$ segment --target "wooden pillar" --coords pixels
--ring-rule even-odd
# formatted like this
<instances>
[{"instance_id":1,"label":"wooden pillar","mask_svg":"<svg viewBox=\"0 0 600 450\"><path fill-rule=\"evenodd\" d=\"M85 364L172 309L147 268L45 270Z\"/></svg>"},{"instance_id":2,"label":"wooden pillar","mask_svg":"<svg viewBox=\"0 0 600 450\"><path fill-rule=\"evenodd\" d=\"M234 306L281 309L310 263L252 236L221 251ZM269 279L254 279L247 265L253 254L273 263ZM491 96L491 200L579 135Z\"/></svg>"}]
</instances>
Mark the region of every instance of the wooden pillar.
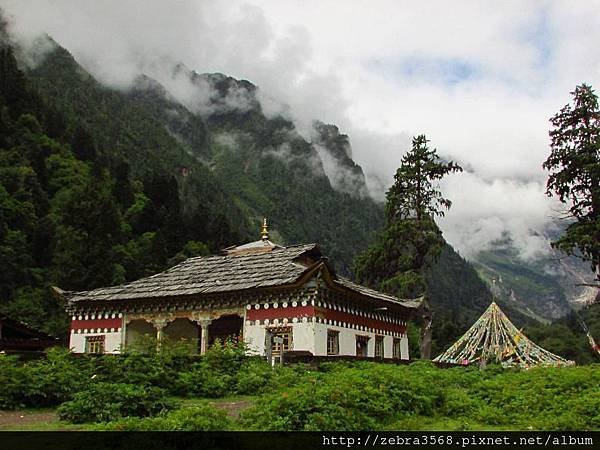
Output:
<instances>
[{"instance_id":1,"label":"wooden pillar","mask_svg":"<svg viewBox=\"0 0 600 450\"><path fill-rule=\"evenodd\" d=\"M269 365L273 365L272 349L272 345L273 333L271 330L265 328L265 340L264 344L265 348L265 356L267 361Z\"/></svg>"},{"instance_id":2,"label":"wooden pillar","mask_svg":"<svg viewBox=\"0 0 600 450\"><path fill-rule=\"evenodd\" d=\"M125 350L126 346L126 338L127 318L125 313L124 312L122 316L121 329L121 340L120 353L121 353Z\"/></svg>"},{"instance_id":3,"label":"wooden pillar","mask_svg":"<svg viewBox=\"0 0 600 450\"><path fill-rule=\"evenodd\" d=\"M213 320L210 319L199 319L198 322L201 328L200 354L205 354L208 348L209 332L209 326Z\"/></svg>"},{"instance_id":4,"label":"wooden pillar","mask_svg":"<svg viewBox=\"0 0 600 450\"><path fill-rule=\"evenodd\" d=\"M156 328L157 332L156 336L157 344L157 349L160 349L161 344L163 340L164 330L167 324L167 320L165 319L155 319L151 321Z\"/></svg>"}]
</instances>

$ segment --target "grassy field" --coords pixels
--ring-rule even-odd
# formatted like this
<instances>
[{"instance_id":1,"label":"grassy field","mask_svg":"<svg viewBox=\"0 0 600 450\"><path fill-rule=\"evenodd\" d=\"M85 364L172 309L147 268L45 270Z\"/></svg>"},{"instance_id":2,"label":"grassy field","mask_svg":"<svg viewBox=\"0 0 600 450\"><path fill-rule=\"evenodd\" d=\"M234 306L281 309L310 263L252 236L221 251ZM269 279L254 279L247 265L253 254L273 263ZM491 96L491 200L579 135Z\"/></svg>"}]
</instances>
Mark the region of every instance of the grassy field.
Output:
<instances>
[{"instance_id":1,"label":"grassy field","mask_svg":"<svg viewBox=\"0 0 600 450\"><path fill-rule=\"evenodd\" d=\"M45 408L41 409L29 408L24 410L10 411L0 411L0 431L96 431L98 427L97 423L74 424L59 420L56 408ZM457 418L420 416L416 415L392 423L381 429L385 431L403 430L410 431L489 431L512 430L519 429L511 426L495 426L466 419ZM239 414L256 403L259 397L245 396L234 396L217 400L211 399L180 399L183 407L194 406L206 401L227 413L232 422L231 430L245 430L244 426L239 422Z\"/></svg>"},{"instance_id":2,"label":"grassy field","mask_svg":"<svg viewBox=\"0 0 600 450\"><path fill-rule=\"evenodd\" d=\"M0 431L76 431L97 430L97 423L74 424L60 420L58 415L57 408L27 408L18 410L0 410ZM181 407L192 407L203 404L207 402L217 408L222 409L234 423L239 419L240 412L253 405L256 401L257 397L236 395L218 399L180 398L175 398L181 405Z\"/></svg>"},{"instance_id":3,"label":"grassy field","mask_svg":"<svg viewBox=\"0 0 600 450\"><path fill-rule=\"evenodd\" d=\"M25 363L0 355L0 430L209 430L308 431L335 430L600 430L600 365L554 368L536 368L525 371L503 369L492 365L481 371L474 367L438 368L427 362L418 362L408 365L395 365L372 362L322 363L318 368L300 364L272 368L260 359L245 357L242 348L224 347L210 350L206 356L198 357L179 352L148 354L108 355L94 358L75 357L67 352L54 351L45 359Z\"/></svg>"},{"instance_id":4,"label":"grassy field","mask_svg":"<svg viewBox=\"0 0 600 450\"><path fill-rule=\"evenodd\" d=\"M99 426L95 423L73 424L59 420L56 408L44 409L27 409L15 411L0 411L0 431L97 431ZM392 423L380 428L383 431L394 431L398 430L413 431L497 431L532 430L534 427L507 425L493 425L482 423L466 418L432 417L414 415ZM195 405L208 400L211 404L227 413L231 420L231 426L229 430L238 430L242 431L246 429L239 421L239 413L255 404L258 397L245 396L241 397L236 396L215 401L208 399L183 399L182 403L187 406Z\"/></svg>"}]
</instances>

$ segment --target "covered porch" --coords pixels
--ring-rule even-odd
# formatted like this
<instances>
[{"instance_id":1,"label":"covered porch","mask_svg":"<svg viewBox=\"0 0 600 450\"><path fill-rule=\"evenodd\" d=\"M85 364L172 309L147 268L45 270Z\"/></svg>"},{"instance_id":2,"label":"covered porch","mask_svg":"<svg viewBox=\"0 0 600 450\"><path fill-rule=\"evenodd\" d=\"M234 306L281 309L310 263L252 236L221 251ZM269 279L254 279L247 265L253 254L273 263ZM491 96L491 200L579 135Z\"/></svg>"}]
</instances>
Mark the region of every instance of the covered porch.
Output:
<instances>
[{"instance_id":1,"label":"covered porch","mask_svg":"<svg viewBox=\"0 0 600 450\"><path fill-rule=\"evenodd\" d=\"M243 337L243 312L227 312L221 314L217 313L206 316L193 315L185 316L135 315L124 316L122 334L122 349L130 349L142 346L154 341L159 346L164 343L188 343L194 353L205 354L207 350L216 340L223 342L229 339L238 339Z\"/></svg>"}]
</instances>

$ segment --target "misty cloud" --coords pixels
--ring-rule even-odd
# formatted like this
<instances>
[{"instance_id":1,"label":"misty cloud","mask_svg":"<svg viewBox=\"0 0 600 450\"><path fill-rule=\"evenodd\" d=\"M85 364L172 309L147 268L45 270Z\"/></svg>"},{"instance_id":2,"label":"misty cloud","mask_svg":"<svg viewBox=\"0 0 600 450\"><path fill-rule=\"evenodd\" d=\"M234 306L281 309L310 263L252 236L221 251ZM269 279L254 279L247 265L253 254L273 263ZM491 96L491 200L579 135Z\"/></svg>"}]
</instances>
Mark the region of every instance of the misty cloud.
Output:
<instances>
[{"instance_id":1,"label":"misty cloud","mask_svg":"<svg viewBox=\"0 0 600 450\"><path fill-rule=\"evenodd\" d=\"M537 182L524 183L511 180L498 179L491 181L486 181L472 173L464 172L449 176L443 183L443 189L453 201L452 209L440 222L445 236L450 242L454 243L464 256L473 257L480 251L490 249L509 238L523 260L532 260L550 255L551 250L548 244L548 239L544 234L551 225L550 221L555 217L554 209L558 204L544 195L545 186Z\"/></svg>"},{"instance_id":2,"label":"misty cloud","mask_svg":"<svg viewBox=\"0 0 600 450\"><path fill-rule=\"evenodd\" d=\"M31 53L33 63L44 48L33 43L44 31L65 47L93 75L108 85L126 89L141 72L161 82L180 103L205 115L215 86L190 83L188 77L174 71L179 62L199 73L220 72L259 85L256 95L266 114L291 117L301 135L309 141L314 119L335 124L351 138L355 159L364 169L370 193L381 200L405 151L409 149L412 135L425 133L441 156L469 167L471 172L451 177L442 187L455 204L441 224L447 239L467 256L489 247L508 233L526 259L549 251L540 234L551 223L556 205L543 194L546 175L540 168L548 153L548 119L569 101L569 92L584 81L600 87L600 9L597 2L511 1L496 4L474 1L417 3L391 0L364 2L276 0L236 1L127 1L80 2L73 0L0 0L0 4L14 20L11 30L22 44L38 53ZM245 109L253 99L247 92L234 90L221 107Z\"/></svg>"},{"instance_id":3,"label":"misty cloud","mask_svg":"<svg viewBox=\"0 0 600 450\"><path fill-rule=\"evenodd\" d=\"M332 187L336 190L361 197L367 197L369 193L364 191L363 186L365 180L363 176L341 165L339 161L333 156L327 148L317 144L313 144L321 162L322 167L330 182Z\"/></svg>"},{"instance_id":4,"label":"misty cloud","mask_svg":"<svg viewBox=\"0 0 600 450\"><path fill-rule=\"evenodd\" d=\"M328 175L324 169L323 162L316 151L312 152L309 156L303 155L295 154L292 148L288 142L284 142L284 143L275 148L269 149L263 152L262 157L272 157L282 161L286 166L300 165L307 168L316 176L321 177Z\"/></svg>"}]
</instances>

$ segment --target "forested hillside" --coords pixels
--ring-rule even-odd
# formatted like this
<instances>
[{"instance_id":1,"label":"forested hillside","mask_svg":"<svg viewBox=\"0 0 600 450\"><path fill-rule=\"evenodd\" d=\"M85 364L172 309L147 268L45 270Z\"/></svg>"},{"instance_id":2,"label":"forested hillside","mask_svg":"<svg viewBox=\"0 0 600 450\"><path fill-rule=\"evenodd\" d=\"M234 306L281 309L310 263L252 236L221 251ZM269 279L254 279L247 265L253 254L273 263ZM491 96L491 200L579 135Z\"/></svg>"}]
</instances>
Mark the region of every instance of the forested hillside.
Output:
<instances>
[{"instance_id":1,"label":"forested hillside","mask_svg":"<svg viewBox=\"0 0 600 450\"><path fill-rule=\"evenodd\" d=\"M129 91L123 92L103 87L81 68L64 49L56 48L30 74L32 81L45 98L68 116L84 123L87 131L98 142L102 154L118 155L126 160L134 177L147 177L159 170L178 181L183 212L199 227L215 230L231 228L240 237L249 229L257 229L263 216L268 217L275 235L283 244L318 241L340 271L348 273L355 252L364 248L381 222L379 206L371 199L360 194L366 190L364 176L356 176L356 192L343 192L332 188L315 147L299 135L292 122L281 117L267 118L254 96L255 86L220 74L198 74L179 65L174 68L173 77L201 92L210 89L211 97L203 103L204 112L194 112L194 102L187 108L174 100L158 82L141 75ZM244 105L230 104L234 96L244 96ZM214 204L215 210L205 208Z\"/></svg>"},{"instance_id":2,"label":"forested hillside","mask_svg":"<svg viewBox=\"0 0 600 450\"><path fill-rule=\"evenodd\" d=\"M21 73L12 50L6 46L2 54L3 116L2 169L3 205L1 246L10 269L3 273L1 310L58 335L64 333L66 320L47 287L54 284L66 289L88 289L135 279L161 270L186 256L214 252L228 245L256 239L259 221L265 215L271 220L271 238L282 244L318 241L338 271L349 276L353 258L368 246L383 223L383 207L368 196L363 172L351 159L350 139L333 126L316 122L311 142L302 137L286 117L266 117L256 99L256 86L219 74L200 74L176 65L173 77L183 77L200 90L210 86L211 97L199 108L176 101L159 82L141 74L132 88L124 91L103 86L77 64L68 52L58 46L33 68ZM442 349L488 306L492 295L469 263L447 246L429 278L435 315L436 351ZM230 99L242 92L245 102L231 106Z\"/></svg>"},{"instance_id":3,"label":"forested hillside","mask_svg":"<svg viewBox=\"0 0 600 450\"><path fill-rule=\"evenodd\" d=\"M115 139L127 142L148 161L148 172L132 171L131 155L115 150L105 138L108 133L93 132L76 112L51 103L37 92L18 68L12 49L4 46L1 53L0 69L2 105L0 155L0 248L3 264L0 288L2 310L24 321L57 334L64 334L66 321L60 307L50 295L49 285L54 284L69 289L88 289L92 287L123 282L153 273L188 255L204 253L247 238L247 225L242 214L212 179L207 169L198 168L198 177L205 184L197 191L205 197L198 197L196 215L201 221L183 213L179 184L176 175L160 165L170 156L191 159L183 152L152 159L157 150L171 145L161 133L151 134L151 128L137 130L149 119L133 109L127 126L118 125L119 109L95 112ZM101 106L114 96L107 90L97 101ZM81 103L86 103L84 92L79 94ZM63 91L63 99L69 99L69 92Z\"/></svg>"},{"instance_id":4,"label":"forested hillside","mask_svg":"<svg viewBox=\"0 0 600 450\"><path fill-rule=\"evenodd\" d=\"M5 46L2 55L3 118L2 163L2 250L7 269L2 276L2 310L26 322L58 334L64 334L66 319L47 288L53 283L66 289L85 289L132 280L162 270L185 256L217 251L226 246L255 239L261 215L267 215L274 226L273 237L281 243L319 241L343 272L352 262L354 249L367 244L379 221L379 206L368 198L334 191L320 165L315 149L295 132L292 124L284 120L268 120L257 110L241 116L223 114L210 119L211 135L204 120L172 100L159 85L148 78L127 93L103 87L77 65L65 50L58 48L28 75L20 71L12 48ZM240 138L234 141L224 132L234 127Z\"/></svg>"},{"instance_id":5,"label":"forested hillside","mask_svg":"<svg viewBox=\"0 0 600 450\"><path fill-rule=\"evenodd\" d=\"M532 324L525 328L525 333L544 348L573 360L580 364L596 363L600 361L600 354L593 350L581 323L582 319L596 343L600 342L600 303L594 303L583 308L577 313L573 311L561 318L549 324Z\"/></svg>"}]
</instances>

